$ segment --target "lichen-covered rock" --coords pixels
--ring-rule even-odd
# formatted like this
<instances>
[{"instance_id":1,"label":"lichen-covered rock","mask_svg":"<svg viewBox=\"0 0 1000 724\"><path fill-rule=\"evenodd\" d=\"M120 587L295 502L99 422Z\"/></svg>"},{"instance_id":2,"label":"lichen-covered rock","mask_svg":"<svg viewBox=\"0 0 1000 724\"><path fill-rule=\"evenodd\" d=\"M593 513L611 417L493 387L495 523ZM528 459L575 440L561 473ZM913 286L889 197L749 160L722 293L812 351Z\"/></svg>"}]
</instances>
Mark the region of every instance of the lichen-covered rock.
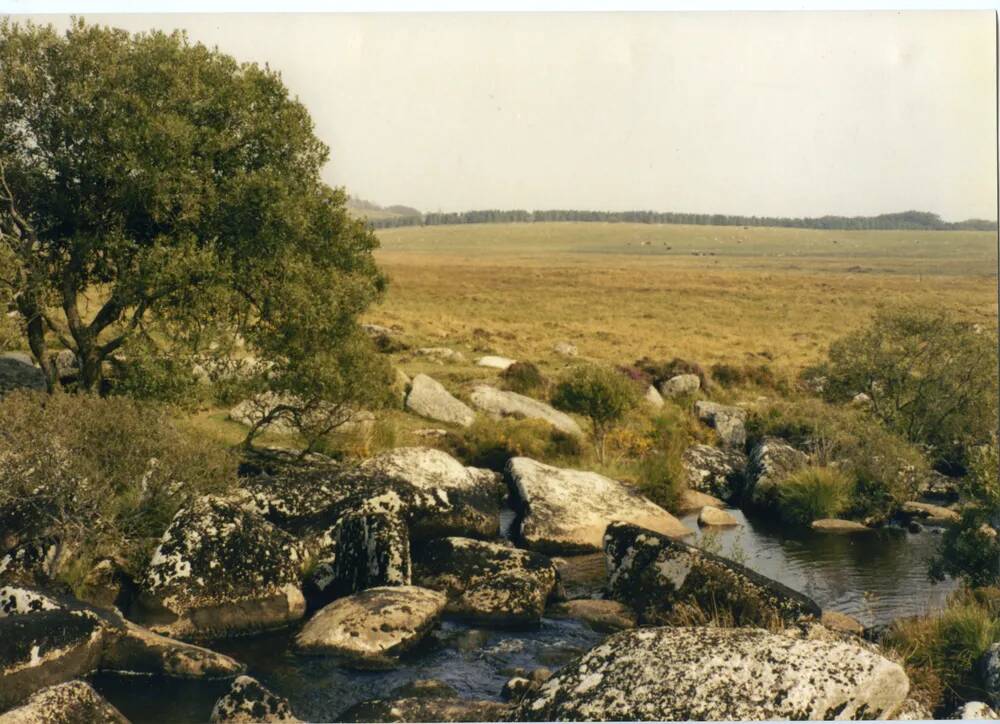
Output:
<instances>
[{"instance_id":1,"label":"lichen-covered rock","mask_svg":"<svg viewBox=\"0 0 1000 724\"><path fill-rule=\"evenodd\" d=\"M416 550L414 556L414 579L418 585L445 592L447 596L447 612L463 618L495 625L515 625L538 622L544 612L545 604L557 582L556 570L545 556L508 546L465 538L451 537L427 542Z\"/></svg>"},{"instance_id":2,"label":"lichen-covered rock","mask_svg":"<svg viewBox=\"0 0 1000 724\"><path fill-rule=\"evenodd\" d=\"M737 450L724 450L701 444L689 447L681 457L688 487L692 490L708 494L728 502L735 502L742 494L744 474L747 464L747 457Z\"/></svg>"},{"instance_id":3,"label":"lichen-covered rock","mask_svg":"<svg viewBox=\"0 0 1000 724\"><path fill-rule=\"evenodd\" d=\"M424 447L406 447L390 450L367 460L359 468L364 473L402 480L420 490L440 496L439 491L443 491L450 508L436 513L416 516L411 524L411 534L417 539L453 535L472 537L493 538L498 537L501 503L506 493L506 487L498 474L484 469L464 466L457 460L443 451Z\"/></svg>"},{"instance_id":4,"label":"lichen-covered rock","mask_svg":"<svg viewBox=\"0 0 1000 724\"><path fill-rule=\"evenodd\" d=\"M688 394L692 394L700 389L700 378L694 374L681 374L670 378L660 383L659 388L660 393L665 397L673 397Z\"/></svg>"},{"instance_id":5,"label":"lichen-covered rock","mask_svg":"<svg viewBox=\"0 0 1000 724\"><path fill-rule=\"evenodd\" d=\"M565 434L582 437L584 431L572 417L555 409L549 405L524 395L507 390L501 390L488 385L477 385L470 395L470 400L475 407L494 417L511 417L543 420Z\"/></svg>"},{"instance_id":6,"label":"lichen-covered rock","mask_svg":"<svg viewBox=\"0 0 1000 724\"><path fill-rule=\"evenodd\" d=\"M860 645L842 642L795 638L758 629L725 629L710 627L637 629L616 634L561 670L538 690L528 694L518 707L516 717L526 721L565 720L588 721L669 721L865 719L891 716L905 701L910 685L902 667Z\"/></svg>"},{"instance_id":7,"label":"lichen-covered rock","mask_svg":"<svg viewBox=\"0 0 1000 724\"><path fill-rule=\"evenodd\" d=\"M133 615L155 631L173 636L192 637L230 634L285 625L304 616L305 603L299 584L303 553L300 544L278 528L232 503L218 498L204 497L178 512L164 534L141 580Z\"/></svg>"},{"instance_id":8,"label":"lichen-covered rock","mask_svg":"<svg viewBox=\"0 0 1000 724\"><path fill-rule=\"evenodd\" d=\"M237 675L243 667L232 659L212 651L157 635L126 620L115 611L97 609L73 599L37 590L5 586L0 591L0 706L15 704L39 688L71 680L99 669L187 678L217 678Z\"/></svg>"},{"instance_id":9,"label":"lichen-covered rock","mask_svg":"<svg viewBox=\"0 0 1000 724\"><path fill-rule=\"evenodd\" d=\"M1000 717L993 709L984 702L972 701L964 704L953 712L949 718L953 720L974 721L979 721L998 720Z\"/></svg>"},{"instance_id":10,"label":"lichen-covered rock","mask_svg":"<svg viewBox=\"0 0 1000 724\"><path fill-rule=\"evenodd\" d=\"M517 362L515 360L500 356L490 355L481 357L477 361L477 365L479 366L502 370L505 370Z\"/></svg>"},{"instance_id":11,"label":"lichen-covered rock","mask_svg":"<svg viewBox=\"0 0 1000 724\"><path fill-rule=\"evenodd\" d=\"M643 399L655 409L659 409L664 406L665 402L662 396L654 386L650 385L644 394Z\"/></svg>"},{"instance_id":12,"label":"lichen-covered rock","mask_svg":"<svg viewBox=\"0 0 1000 724\"><path fill-rule=\"evenodd\" d=\"M823 611L821 618L821 624L832 631L858 636L862 636L865 630L863 625L856 619L849 615L834 611Z\"/></svg>"},{"instance_id":13,"label":"lichen-covered rock","mask_svg":"<svg viewBox=\"0 0 1000 724\"><path fill-rule=\"evenodd\" d=\"M46 383L45 376L41 369L20 359L3 356L0 360L0 396L12 391L22 389L42 391L46 389Z\"/></svg>"},{"instance_id":14,"label":"lichen-covered rock","mask_svg":"<svg viewBox=\"0 0 1000 724\"><path fill-rule=\"evenodd\" d=\"M462 352L445 347L425 347L418 348L413 352L418 356L428 357L440 363L446 362L457 363L465 362L465 357Z\"/></svg>"},{"instance_id":15,"label":"lichen-covered rock","mask_svg":"<svg viewBox=\"0 0 1000 724\"><path fill-rule=\"evenodd\" d=\"M746 432L745 427L746 411L738 407L722 405L717 403L702 400L695 403L695 411L700 420L715 429L721 442L726 446L741 449L746 441Z\"/></svg>"},{"instance_id":16,"label":"lichen-covered rock","mask_svg":"<svg viewBox=\"0 0 1000 724\"><path fill-rule=\"evenodd\" d=\"M611 521L625 521L672 536L682 537L692 532L668 512L624 484L593 472L559 468L517 456L509 461L506 470L525 513L521 519L519 535L526 547L546 553L579 553L601 550L605 530Z\"/></svg>"},{"instance_id":17,"label":"lichen-covered rock","mask_svg":"<svg viewBox=\"0 0 1000 724\"><path fill-rule=\"evenodd\" d=\"M68 552L57 538L51 536L24 541L8 550L0 559L0 582L9 584L38 585L43 586L52 581L62 564L68 558Z\"/></svg>"},{"instance_id":18,"label":"lichen-covered rock","mask_svg":"<svg viewBox=\"0 0 1000 724\"><path fill-rule=\"evenodd\" d=\"M502 700L514 702L519 702L528 692L536 687L535 683L524 677L516 676L509 679L504 685L500 693Z\"/></svg>"},{"instance_id":19,"label":"lichen-covered rock","mask_svg":"<svg viewBox=\"0 0 1000 724\"><path fill-rule=\"evenodd\" d=\"M470 426L475 418L475 413L464 403L456 398L437 381L425 374L418 374L413 378L405 403L406 408L423 417L434 420L466 427Z\"/></svg>"},{"instance_id":20,"label":"lichen-covered rock","mask_svg":"<svg viewBox=\"0 0 1000 724\"><path fill-rule=\"evenodd\" d=\"M808 459L805 454L777 438L765 438L752 449L747 468L747 488L743 496L748 497L751 503L759 507L772 507L776 506L780 490L780 485L784 478L807 464Z\"/></svg>"},{"instance_id":21,"label":"lichen-covered rock","mask_svg":"<svg viewBox=\"0 0 1000 724\"><path fill-rule=\"evenodd\" d=\"M609 633L636 627L637 623L635 612L628 606L618 601L599 599L576 599L552 605L547 611L546 615L553 618L573 618L583 622L596 631Z\"/></svg>"},{"instance_id":22,"label":"lichen-covered rock","mask_svg":"<svg viewBox=\"0 0 1000 724\"><path fill-rule=\"evenodd\" d=\"M308 653L337 655L353 666L372 669L389 668L398 665L398 657L418 644L436 623L445 607L447 597L439 592L414 586L372 588L351 596L336 600L321 610L307 622L295 639L298 650Z\"/></svg>"},{"instance_id":23,"label":"lichen-covered rock","mask_svg":"<svg viewBox=\"0 0 1000 724\"><path fill-rule=\"evenodd\" d=\"M572 343L565 341L560 341L553 346L553 350L556 354L567 357L578 357L578 348Z\"/></svg>"},{"instance_id":24,"label":"lichen-covered rock","mask_svg":"<svg viewBox=\"0 0 1000 724\"><path fill-rule=\"evenodd\" d=\"M932 720L935 718L932 712L923 704L912 698L908 698L897 711L892 718L898 721L921 721Z\"/></svg>"},{"instance_id":25,"label":"lichen-covered rock","mask_svg":"<svg viewBox=\"0 0 1000 724\"><path fill-rule=\"evenodd\" d=\"M248 724L280 722L299 722L292 712L287 699L278 696L262 685L255 679L246 675L238 677L233 681L229 691L216 702L213 708L210 721L214 724Z\"/></svg>"},{"instance_id":26,"label":"lichen-covered rock","mask_svg":"<svg viewBox=\"0 0 1000 724\"><path fill-rule=\"evenodd\" d=\"M977 664L978 672L982 681L987 699L991 706L1000 709L1000 642L991 645Z\"/></svg>"},{"instance_id":27,"label":"lichen-covered rock","mask_svg":"<svg viewBox=\"0 0 1000 724\"><path fill-rule=\"evenodd\" d=\"M728 512L717 507L711 506L704 506L699 513L698 522L700 526L711 526L728 527L738 525L738 520Z\"/></svg>"},{"instance_id":28,"label":"lichen-covered rock","mask_svg":"<svg viewBox=\"0 0 1000 724\"><path fill-rule=\"evenodd\" d=\"M740 626L770 626L780 622L794 622L806 617L820 618L820 608L808 597L736 563L684 543L630 524L614 523L607 528L605 544L609 572L608 597L631 606L637 612L640 623L676 625L717 619L722 624Z\"/></svg>"},{"instance_id":29,"label":"lichen-covered rock","mask_svg":"<svg viewBox=\"0 0 1000 724\"><path fill-rule=\"evenodd\" d=\"M35 693L22 705L4 713L0 713L0 724L86 724L99 722L103 724L128 724L128 720L117 709L101 696L88 684L82 681L70 681L45 688Z\"/></svg>"},{"instance_id":30,"label":"lichen-covered rock","mask_svg":"<svg viewBox=\"0 0 1000 724\"><path fill-rule=\"evenodd\" d=\"M495 701L482 701L447 698L412 697L392 700L370 700L354 705L337 717L338 722L473 722L508 721L511 710L510 705Z\"/></svg>"}]
</instances>

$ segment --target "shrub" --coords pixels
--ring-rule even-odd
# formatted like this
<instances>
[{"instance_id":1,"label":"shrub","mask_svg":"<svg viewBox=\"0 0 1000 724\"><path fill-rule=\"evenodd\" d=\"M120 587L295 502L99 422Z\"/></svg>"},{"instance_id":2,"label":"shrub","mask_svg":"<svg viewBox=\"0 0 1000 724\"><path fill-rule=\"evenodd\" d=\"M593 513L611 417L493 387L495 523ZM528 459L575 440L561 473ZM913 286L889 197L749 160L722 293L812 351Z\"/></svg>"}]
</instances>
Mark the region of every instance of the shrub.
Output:
<instances>
[{"instance_id":1,"label":"shrub","mask_svg":"<svg viewBox=\"0 0 1000 724\"><path fill-rule=\"evenodd\" d=\"M560 432L544 421L534 419L522 420L507 418L497 420L480 416L473 423L461 436L452 438L452 452L467 464L502 471L510 458L524 456L543 461L564 457L578 457L581 452L579 441L573 436Z\"/></svg>"},{"instance_id":2,"label":"shrub","mask_svg":"<svg viewBox=\"0 0 1000 724\"><path fill-rule=\"evenodd\" d=\"M766 364L737 366L731 364L721 363L713 365L710 369L712 380L722 386L727 388L740 386L751 385L783 391L787 389L787 384L776 376L770 366Z\"/></svg>"},{"instance_id":3,"label":"shrub","mask_svg":"<svg viewBox=\"0 0 1000 724\"><path fill-rule=\"evenodd\" d=\"M692 442L694 436L691 417L678 407L667 405L653 421L653 429L649 436L653 441L653 450L638 461L638 486L641 492L659 505L670 510L675 510L680 498L686 487L686 478L682 461L683 454Z\"/></svg>"},{"instance_id":4,"label":"shrub","mask_svg":"<svg viewBox=\"0 0 1000 724\"><path fill-rule=\"evenodd\" d=\"M113 379L112 390L114 394L141 400L157 401L178 405L190 404L196 399L198 384L192 372L190 360L159 355L145 344L136 344L128 346L126 361L116 364L116 374Z\"/></svg>"},{"instance_id":5,"label":"shrub","mask_svg":"<svg viewBox=\"0 0 1000 724\"><path fill-rule=\"evenodd\" d=\"M669 362L657 361L645 357L635 362L634 367L642 371L648 376L653 384L658 387L664 381L681 374L693 374L698 376L703 389L708 389L708 379L704 370L699 364L679 358L673 358Z\"/></svg>"},{"instance_id":6,"label":"shrub","mask_svg":"<svg viewBox=\"0 0 1000 724\"><path fill-rule=\"evenodd\" d=\"M868 328L848 335L831 345L823 393L832 400L848 400L862 391L870 397L872 413L891 429L913 442L928 445L944 469L963 470L967 452L977 445L988 443L997 426L997 401L998 391L996 335L943 311L908 310L879 312Z\"/></svg>"},{"instance_id":7,"label":"shrub","mask_svg":"<svg viewBox=\"0 0 1000 724\"><path fill-rule=\"evenodd\" d=\"M637 403L638 397L634 384L613 370L593 365L582 365L570 369L557 386L553 395L553 404L558 408L586 416L591 420L596 450L599 460L603 461L605 436L612 425L618 421Z\"/></svg>"},{"instance_id":8,"label":"shrub","mask_svg":"<svg viewBox=\"0 0 1000 724\"><path fill-rule=\"evenodd\" d=\"M505 388L521 394L531 395L543 392L547 383L537 366L530 362L516 362L501 373L500 377Z\"/></svg>"},{"instance_id":9,"label":"shrub","mask_svg":"<svg viewBox=\"0 0 1000 724\"><path fill-rule=\"evenodd\" d=\"M177 510L196 495L225 492L235 482L236 462L231 453L177 427L164 408L125 399L20 392L0 398L0 456L3 484L0 488L0 510L14 504L31 509L47 517L54 531L80 562L108 556L124 560L130 573L138 572ZM39 531L26 530L21 532L30 537Z\"/></svg>"},{"instance_id":10,"label":"shrub","mask_svg":"<svg viewBox=\"0 0 1000 724\"><path fill-rule=\"evenodd\" d=\"M912 498L917 481L929 471L927 460L918 448L890 430L861 410L828 404L816 399L777 402L752 413L747 420L748 438L751 444L765 436L780 437L801 448L809 451L818 464L827 465L835 462L841 471L852 478L851 500L843 512L851 517L885 519L903 502Z\"/></svg>"},{"instance_id":11,"label":"shrub","mask_svg":"<svg viewBox=\"0 0 1000 724\"><path fill-rule=\"evenodd\" d=\"M1000 539L995 528L1000 517L1000 489L997 447L995 443L975 451L971 456L970 471L963 484L963 492L970 501L963 510L959 523L946 529L941 538L940 550L931 563L930 572L933 579L942 581L946 575L961 578L973 586L1000 586Z\"/></svg>"},{"instance_id":12,"label":"shrub","mask_svg":"<svg viewBox=\"0 0 1000 724\"><path fill-rule=\"evenodd\" d=\"M852 481L846 474L836 468L830 467L808 466L789 475L780 485L778 501L780 515L791 524L806 525L816 519L837 517L847 506L850 499Z\"/></svg>"},{"instance_id":13,"label":"shrub","mask_svg":"<svg viewBox=\"0 0 1000 724\"><path fill-rule=\"evenodd\" d=\"M902 660L911 681L911 694L934 711L942 712L965 700L982 698L983 686L977 675L975 664L992 644L1000 638L1000 620L997 609L977 593L965 591L954 595L945 609L929 616L903 619L894 623L883 636L882 644L894 651Z\"/></svg>"}]
</instances>

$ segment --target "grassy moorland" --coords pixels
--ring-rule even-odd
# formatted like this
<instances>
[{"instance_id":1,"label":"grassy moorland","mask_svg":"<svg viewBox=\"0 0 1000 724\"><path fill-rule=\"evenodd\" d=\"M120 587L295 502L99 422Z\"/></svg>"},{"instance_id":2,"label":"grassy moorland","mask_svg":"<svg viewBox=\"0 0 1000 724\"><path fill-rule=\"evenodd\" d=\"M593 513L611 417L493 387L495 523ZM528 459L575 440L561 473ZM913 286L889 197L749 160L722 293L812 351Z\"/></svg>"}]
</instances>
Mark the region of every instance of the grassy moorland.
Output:
<instances>
[{"instance_id":1,"label":"grassy moorland","mask_svg":"<svg viewBox=\"0 0 1000 724\"><path fill-rule=\"evenodd\" d=\"M539 223L416 227L380 230L378 260L392 280L386 300L368 315L373 322L401 326L411 337L541 362L554 361L553 344L561 339L575 343L583 356L620 364L640 357L693 359L704 365L766 363L779 372L792 373L822 356L831 340L865 324L878 305L921 305L951 309L984 325L996 325L996 236L987 232L859 231L593 223Z\"/></svg>"}]
</instances>

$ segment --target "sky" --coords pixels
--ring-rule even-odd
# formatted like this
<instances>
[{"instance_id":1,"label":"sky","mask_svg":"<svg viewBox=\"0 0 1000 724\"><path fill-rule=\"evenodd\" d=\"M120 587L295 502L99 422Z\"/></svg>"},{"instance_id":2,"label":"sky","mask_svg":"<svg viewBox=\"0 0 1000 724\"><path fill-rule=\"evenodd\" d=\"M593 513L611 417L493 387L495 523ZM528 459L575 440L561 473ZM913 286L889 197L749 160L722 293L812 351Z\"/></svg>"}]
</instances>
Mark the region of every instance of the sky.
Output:
<instances>
[{"instance_id":1,"label":"sky","mask_svg":"<svg viewBox=\"0 0 1000 724\"><path fill-rule=\"evenodd\" d=\"M865 13L258 14L88 15L85 19L132 30L184 28L191 37L244 60L270 64L313 115L317 134L332 150L325 179L375 203L410 205L429 212L487 208L652 210L777 216L866 215L913 209L936 212L948 220L997 217L996 22L993 12L909 12ZM65 28L69 16L33 16Z\"/></svg>"}]
</instances>

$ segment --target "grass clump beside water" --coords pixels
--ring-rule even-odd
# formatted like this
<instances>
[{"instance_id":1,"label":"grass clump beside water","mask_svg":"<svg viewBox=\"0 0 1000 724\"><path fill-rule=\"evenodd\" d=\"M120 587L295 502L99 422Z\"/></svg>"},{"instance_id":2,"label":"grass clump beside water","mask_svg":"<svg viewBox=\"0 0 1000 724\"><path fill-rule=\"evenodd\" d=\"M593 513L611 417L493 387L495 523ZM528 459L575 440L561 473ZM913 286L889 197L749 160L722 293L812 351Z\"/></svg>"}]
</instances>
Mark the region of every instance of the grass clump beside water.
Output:
<instances>
[{"instance_id":1,"label":"grass clump beside water","mask_svg":"<svg viewBox=\"0 0 1000 724\"><path fill-rule=\"evenodd\" d=\"M911 682L911 695L936 713L945 713L962 702L983 699L985 695L984 685L977 670L977 663L990 646L1000 639L1000 588L987 588L974 591L960 591L954 595L945 609L929 616L902 619L894 623L883 636L882 643L902 660Z\"/></svg>"},{"instance_id":2,"label":"grass clump beside water","mask_svg":"<svg viewBox=\"0 0 1000 724\"><path fill-rule=\"evenodd\" d=\"M788 522L799 525L807 525L815 519L834 518L846 509L850 500L852 481L843 471L832 467L808 466L789 475L782 483L779 490L778 502L780 515Z\"/></svg>"}]
</instances>

